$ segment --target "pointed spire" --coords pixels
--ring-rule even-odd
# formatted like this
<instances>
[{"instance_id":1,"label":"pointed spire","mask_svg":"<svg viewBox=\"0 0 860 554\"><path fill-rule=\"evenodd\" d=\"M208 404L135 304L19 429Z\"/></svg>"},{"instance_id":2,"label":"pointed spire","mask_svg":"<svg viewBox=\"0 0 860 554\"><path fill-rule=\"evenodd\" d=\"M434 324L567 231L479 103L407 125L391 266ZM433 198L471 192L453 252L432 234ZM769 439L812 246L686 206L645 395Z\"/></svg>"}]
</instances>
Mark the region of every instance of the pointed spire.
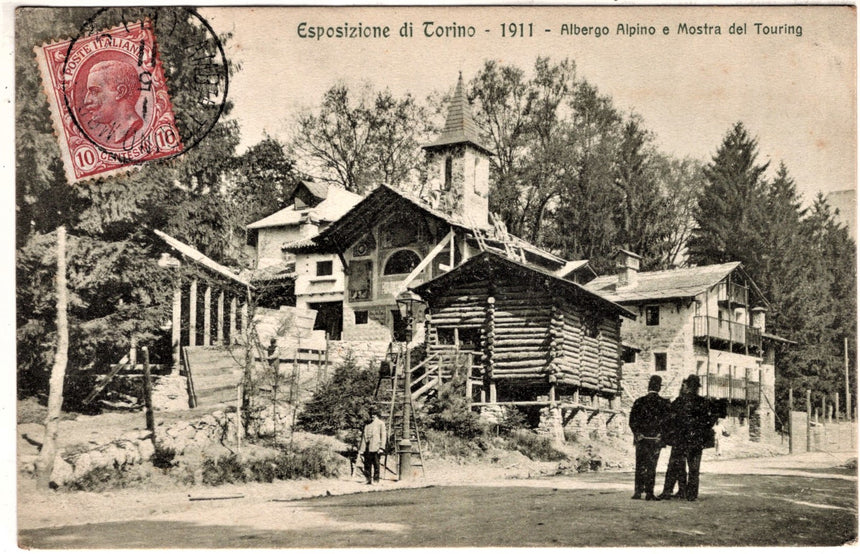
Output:
<instances>
[{"instance_id":1,"label":"pointed spire","mask_svg":"<svg viewBox=\"0 0 860 554\"><path fill-rule=\"evenodd\" d=\"M483 144L480 139L479 129L474 119L466 94L461 70L454 93L449 103L445 126L437 139L424 147L430 149L438 147L463 143L468 143L492 155L492 151Z\"/></svg>"}]
</instances>

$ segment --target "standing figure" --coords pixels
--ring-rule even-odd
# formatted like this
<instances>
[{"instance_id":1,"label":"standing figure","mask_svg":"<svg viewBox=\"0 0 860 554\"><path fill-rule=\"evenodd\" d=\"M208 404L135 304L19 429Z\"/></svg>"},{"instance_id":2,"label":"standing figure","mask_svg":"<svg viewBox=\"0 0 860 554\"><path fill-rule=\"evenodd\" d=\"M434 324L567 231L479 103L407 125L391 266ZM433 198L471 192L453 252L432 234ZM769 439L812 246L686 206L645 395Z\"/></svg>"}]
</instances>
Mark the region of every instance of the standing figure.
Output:
<instances>
[{"instance_id":1,"label":"standing figure","mask_svg":"<svg viewBox=\"0 0 860 554\"><path fill-rule=\"evenodd\" d=\"M359 452L364 458L364 471L367 484L372 484L371 478L377 484L380 478L380 457L384 452L386 447L387 435L385 423L379 417L378 410L375 406L371 406L369 410L371 421L365 426L359 448Z\"/></svg>"},{"instance_id":2,"label":"standing figure","mask_svg":"<svg viewBox=\"0 0 860 554\"><path fill-rule=\"evenodd\" d=\"M656 501L660 499L654 495L654 491L656 468L660 452L664 445L661 437L663 422L668 414L670 406L669 400L658 395L663 381L660 376L655 375L650 378L648 385L648 393L644 396L637 399L632 406L629 418L629 425L634 435L634 442L636 450L636 463L633 499L640 499L644 491L646 500Z\"/></svg>"},{"instance_id":3,"label":"standing figure","mask_svg":"<svg viewBox=\"0 0 860 554\"><path fill-rule=\"evenodd\" d=\"M669 459L662 493L658 496L662 500L667 500L673 498L674 487L678 484L678 492L674 497L684 499L687 477L685 455L682 447L678 444L676 439L679 433L679 422L677 417L679 400L686 394L686 380L681 385L679 396L671 404L668 416L664 421L662 437L665 443L671 447Z\"/></svg>"},{"instance_id":4,"label":"standing figure","mask_svg":"<svg viewBox=\"0 0 860 554\"><path fill-rule=\"evenodd\" d=\"M277 338L271 338L269 346L267 348L267 361L270 368L273 372L274 378L277 379L280 363L280 350L277 343Z\"/></svg>"},{"instance_id":5,"label":"standing figure","mask_svg":"<svg viewBox=\"0 0 860 554\"><path fill-rule=\"evenodd\" d=\"M718 418L711 410L711 404L708 399L698 396L701 385L698 375L691 375L685 380L681 395L672 405L672 417L675 428L674 444L673 449L678 448L687 470L687 481L683 496L689 501L694 501L698 498L699 480L699 472L702 452L705 447L712 447L714 443L714 434L713 427ZM667 471L667 484L669 479Z\"/></svg>"}]
</instances>

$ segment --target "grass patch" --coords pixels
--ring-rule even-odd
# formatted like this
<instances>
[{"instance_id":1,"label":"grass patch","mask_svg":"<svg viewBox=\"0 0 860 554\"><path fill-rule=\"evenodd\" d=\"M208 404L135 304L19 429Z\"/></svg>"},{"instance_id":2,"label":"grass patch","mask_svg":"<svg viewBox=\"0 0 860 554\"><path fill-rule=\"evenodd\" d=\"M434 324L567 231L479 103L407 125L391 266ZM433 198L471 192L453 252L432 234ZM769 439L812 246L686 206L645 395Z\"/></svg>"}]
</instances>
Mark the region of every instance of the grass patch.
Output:
<instances>
[{"instance_id":1,"label":"grass patch","mask_svg":"<svg viewBox=\"0 0 860 554\"><path fill-rule=\"evenodd\" d=\"M510 433L505 439L508 448L519 452L526 456L530 459L536 461L561 461L567 459L567 455L554 447L550 439L526 430L517 430Z\"/></svg>"},{"instance_id":2,"label":"grass patch","mask_svg":"<svg viewBox=\"0 0 860 554\"><path fill-rule=\"evenodd\" d=\"M95 492L103 492L107 490L139 486L149 481L149 475L140 465L133 468L124 470L116 467L97 467L78 478L64 485L72 490Z\"/></svg>"},{"instance_id":3,"label":"grass patch","mask_svg":"<svg viewBox=\"0 0 860 554\"><path fill-rule=\"evenodd\" d=\"M213 486L229 483L258 482L271 482L275 480L287 480L303 478L311 479L337 476L342 462L341 456L329 449L319 445L314 445L293 451L282 451L272 456L247 460L233 454L214 459L205 460L202 467L203 477L203 484Z\"/></svg>"}]
</instances>

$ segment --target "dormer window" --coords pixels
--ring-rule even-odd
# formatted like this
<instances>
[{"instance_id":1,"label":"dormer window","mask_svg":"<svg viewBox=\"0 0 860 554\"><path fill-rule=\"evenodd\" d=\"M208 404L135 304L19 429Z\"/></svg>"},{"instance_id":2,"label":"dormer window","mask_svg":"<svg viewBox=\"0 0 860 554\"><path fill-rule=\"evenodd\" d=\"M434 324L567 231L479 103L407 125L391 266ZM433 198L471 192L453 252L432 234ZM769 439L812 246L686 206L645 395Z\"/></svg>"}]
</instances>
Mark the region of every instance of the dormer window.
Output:
<instances>
[{"instance_id":1,"label":"dormer window","mask_svg":"<svg viewBox=\"0 0 860 554\"><path fill-rule=\"evenodd\" d=\"M451 156L445 158L444 188L444 190L450 190L452 185L453 173L453 160Z\"/></svg>"},{"instance_id":2,"label":"dormer window","mask_svg":"<svg viewBox=\"0 0 860 554\"><path fill-rule=\"evenodd\" d=\"M294 199L294 203L295 207L296 210L300 210L306 208L307 204L299 197L297 195Z\"/></svg>"}]
</instances>

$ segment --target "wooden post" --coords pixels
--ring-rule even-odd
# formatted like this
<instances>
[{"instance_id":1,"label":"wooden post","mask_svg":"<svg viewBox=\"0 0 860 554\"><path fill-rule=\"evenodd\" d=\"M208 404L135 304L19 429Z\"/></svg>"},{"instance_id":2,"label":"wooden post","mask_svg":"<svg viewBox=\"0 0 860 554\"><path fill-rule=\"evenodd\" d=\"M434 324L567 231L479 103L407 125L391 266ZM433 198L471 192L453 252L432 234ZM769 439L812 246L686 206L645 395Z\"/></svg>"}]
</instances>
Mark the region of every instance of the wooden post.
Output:
<instances>
[{"instance_id":1,"label":"wooden post","mask_svg":"<svg viewBox=\"0 0 860 554\"><path fill-rule=\"evenodd\" d=\"M129 356L129 363L133 368L137 363L137 337L133 335L130 339L130 344L128 358Z\"/></svg>"},{"instance_id":2,"label":"wooden post","mask_svg":"<svg viewBox=\"0 0 860 554\"><path fill-rule=\"evenodd\" d=\"M848 339L846 335L844 338L844 356L845 378L845 396L846 418L849 422L852 421L852 405L849 375L848 345Z\"/></svg>"},{"instance_id":3,"label":"wooden post","mask_svg":"<svg viewBox=\"0 0 860 554\"><path fill-rule=\"evenodd\" d=\"M806 412L807 416L806 429L806 450L807 452L811 451L811 419L812 415L811 394L811 390L807 388L806 393Z\"/></svg>"},{"instance_id":4,"label":"wooden post","mask_svg":"<svg viewBox=\"0 0 860 554\"><path fill-rule=\"evenodd\" d=\"M172 326L171 337L173 353L173 366L172 373L177 376L180 372L181 358L180 360L181 346L181 303L182 297L181 282L177 277L173 294L172 317Z\"/></svg>"},{"instance_id":5,"label":"wooden post","mask_svg":"<svg viewBox=\"0 0 860 554\"><path fill-rule=\"evenodd\" d=\"M241 316L241 329L242 333L246 333L248 329L249 317L248 302L243 302L241 306L240 312Z\"/></svg>"},{"instance_id":6,"label":"wooden post","mask_svg":"<svg viewBox=\"0 0 860 554\"><path fill-rule=\"evenodd\" d=\"M466 387L466 398L468 405L471 405L473 396L472 397L473 391L473 386L471 378L471 373L467 374Z\"/></svg>"},{"instance_id":7,"label":"wooden post","mask_svg":"<svg viewBox=\"0 0 860 554\"><path fill-rule=\"evenodd\" d=\"M496 384L495 382L491 382L489 386L489 392L490 402L492 403L496 403L497 401L497 393Z\"/></svg>"},{"instance_id":8,"label":"wooden post","mask_svg":"<svg viewBox=\"0 0 860 554\"><path fill-rule=\"evenodd\" d=\"M826 418L827 413L826 406L826 395L823 394L821 400L821 419L822 423L824 423Z\"/></svg>"},{"instance_id":9,"label":"wooden post","mask_svg":"<svg viewBox=\"0 0 860 554\"><path fill-rule=\"evenodd\" d=\"M36 462L37 480L39 487L46 488L50 485L50 478L53 471L57 449L56 445L62 408L64 380L68 358L69 338L67 306L68 302L66 267L66 227L61 225L57 229L57 269L55 282L56 294L56 312L57 348L54 358L49 384L49 393L43 445Z\"/></svg>"},{"instance_id":10,"label":"wooden post","mask_svg":"<svg viewBox=\"0 0 860 554\"><path fill-rule=\"evenodd\" d=\"M229 344L237 344L237 340L236 333L237 333L236 324L237 300L236 297L231 297L230 301L229 324Z\"/></svg>"},{"instance_id":11,"label":"wooden post","mask_svg":"<svg viewBox=\"0 0 860 554\"><path fill-rule=\"evenodd\" d=\"M236 424L236 432L237 452L241 449L242 437L242 407L243 389L243 385L241 382L237 387Z\"/></svg>"},{"instance_id":12,"label":"wooden post","mask_svg":"<svg viewBox=\"0 0 860 554\"><path fill-rule=\"evenodd\" d=\"M145 417L147 430L151 431L151 440L155 445L155 426L152 399L152 384L151 379L149 351L147 345L142 348L143 354L143 387L145 411Z\"/></svg>"},{"instance_id":13,"label":"wooden post","mask_svg":"<svg viewBox=\"0 0 860 554\"><path fill-rule=\"evenodd\" d=\"M789 453L794 453L793 434L792 414L793 408L793 388L789 387L788 410L788 419L787 423L788 427L789 443Z\"/></svg>"},{"instance_id":14,"label":"wooden post","mask_svg":"<svg viewBox=\"0 0 860 554\"><path fill-rule=\"evenodd\" d=\"M217 333L216 335L218 344L222 346L224 345L224 321L225 311L224 307L225 299L225 295L223 289L219 293L217 304Z\"/></svg>"},{"instance_id":15,"label":"wooden post","mask_svg":"<svg viewBox=\"0 0 860 554\"><path fill-rule=\"evenodd\" d=\"M749 388L749 368L745 368L744 382L744 391L746 410L746 415L748 424L750 419L751 413L750 401Z\"/></svg>"},{"instance_id":16,"label":"wooden post","mask_svg":"<svg viewBox=\"0 0 860 554\"><path fill-rule=\"evenodd\" d=\"M836 422L839 423L840 415L840 408L839 393L834 391L835 416Z\"/></svg>"},{"instance_id":17,"label":"wooden post","mask_svg":"<svg viewBox=\"0 0 860 554\"><path fill-rule=\"evenodd\" d=\"M211 286L207 283L204 293L204 319L203 342L203 346L210 346L211 342L211 300L212 290Z\"/></svg>"},{"instance_id":18,"label":"wooden post","mask_svg":"<svg viewBox=\"0 0 860 554\"><path fill-rule=\"evenodd\" d=\"M189 346L196 346L197 318L197 293L198 283L197 279L192 279L190 286L189 299Z\"/></svg>"},{"instance_id":19,"label":"wooden post","mask_svg":"<svg viewBox=\"0 0 860 554\"><path fill-rule=\"evenodd\" d=\"M729 387L728 394L730 404L734 400L733 391L734 378L733 373L733 365L728 365L729 373Z\"/></svg>"}]
</instances>

